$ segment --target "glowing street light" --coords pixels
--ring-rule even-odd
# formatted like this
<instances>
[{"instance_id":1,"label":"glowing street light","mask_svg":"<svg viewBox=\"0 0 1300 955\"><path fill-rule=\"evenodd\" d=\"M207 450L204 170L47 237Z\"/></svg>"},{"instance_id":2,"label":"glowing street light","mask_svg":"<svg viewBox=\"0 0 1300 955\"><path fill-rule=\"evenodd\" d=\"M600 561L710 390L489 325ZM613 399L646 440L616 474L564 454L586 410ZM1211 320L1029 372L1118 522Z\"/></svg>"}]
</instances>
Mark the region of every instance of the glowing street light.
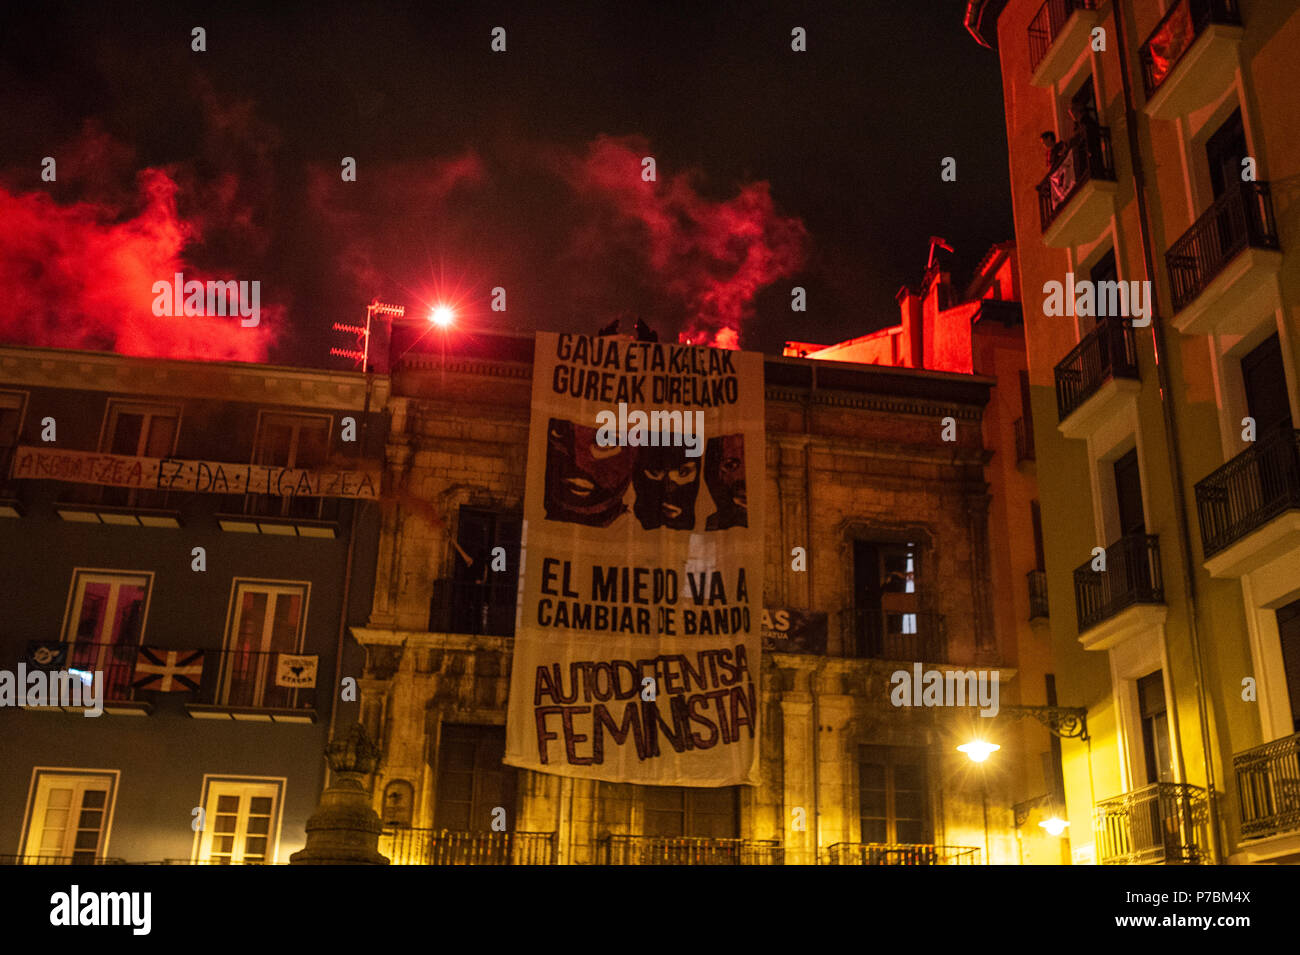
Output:
<instances>
[{"instance_id":1,"label":"glowing street light","mask_svg":"<svg viewBox=\"0 0 1300 955\"><path fill-rule=\"evenodd\" d=\"M1044 821L1039 822L1039 826L1043 828L1052 836L1060 836L1069 825L1069 822L1055 815Z\"/></svg>"},{"instance_id":2,"label":"glowing street light","mask_svg":"<svg viewBox=\"0 0 1300 955\"><path fill-rule=\"evenodd\" d=\"M453 309L445 305L438 305L432 309L429 318L432 323L441 328L448 328L452 323L455 316Z\"/></svg>"},{"instance_id":3,"label":"glowing street light","mask_svg":"<svg viewBox=\"0 0 1300 955\"><path fill-rule=\"evenodd\" d=\"M964 752L973 762L982 763L994 752L1001 748L999 744L976 740L957 747L958 751Z\"/></svg>"}]
</instances>

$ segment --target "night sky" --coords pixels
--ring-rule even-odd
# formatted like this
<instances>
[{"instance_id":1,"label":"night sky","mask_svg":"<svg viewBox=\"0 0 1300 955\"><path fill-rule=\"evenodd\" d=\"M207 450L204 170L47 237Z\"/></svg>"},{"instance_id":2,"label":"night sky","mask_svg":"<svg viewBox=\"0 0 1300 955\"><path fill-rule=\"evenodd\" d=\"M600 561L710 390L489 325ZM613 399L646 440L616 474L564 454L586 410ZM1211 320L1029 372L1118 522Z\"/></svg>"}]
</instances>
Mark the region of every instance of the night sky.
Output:
<instances>
[{"instance_id":1,"label":"night sky","mask_svg":"<svg viewBox=\"0 0 1300 955\"><path fill-rule=\"evenodd\" d=\"M998 57L964 32L962 0L856 0L842 3L698 5L537 3L281 4L240 12L225 4L6 4L0 20L0 336L5 342L338 367L327 347L352 343L328 329L333 321L358 321L372 297L404 304L415 315L444 300L457 306L459 327L593 331L616 316L642 316L668 340L679 333L774 353L788 339L832 342L896 322L895 291L920 279L932 233L952 242L955 278L962 281L992 243L1012 236ZM154 317L150 287L177 270L189 277L261 281L262 326L244 330L232 319ZM790 287L807 288L808 313L790 312ZM957 182L939 181L943 156L957 158ZM640 180L642 156L656 158L658 182ZM794 26L807 28L807 53L790 51ZM507 312L488 308L494 286L506 288ZM494 26L506 28L506 53L489 49ZM339 178L344 156L357 160L357 182ZM57 182L40 180L45 156L57 159ZM207 52L190 50L194 26L205 27Z\"/></svg>"}]
</instances>

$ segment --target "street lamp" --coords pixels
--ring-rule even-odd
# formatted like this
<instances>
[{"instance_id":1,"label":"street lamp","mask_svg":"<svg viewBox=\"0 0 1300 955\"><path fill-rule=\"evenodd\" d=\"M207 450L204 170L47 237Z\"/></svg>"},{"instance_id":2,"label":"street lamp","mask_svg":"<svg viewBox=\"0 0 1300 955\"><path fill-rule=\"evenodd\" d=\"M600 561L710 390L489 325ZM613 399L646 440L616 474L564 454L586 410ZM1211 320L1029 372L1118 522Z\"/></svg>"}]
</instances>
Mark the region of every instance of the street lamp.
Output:
<instances>
[{"instance_id":1,"label":"street lamp","mask_svg":"<svg viewBox=\"0 0 1300 955\"><path fill-rule=\"evenodd\" d=\"M980 740L975 740L956 747L960 751L964 753L973 761L982 764L994 752L1000 749L1001 745Z\"/></svg>"},{"instance_id":2,"label":"street lamp","mask_svg":"<svg viewBox=\"0 0 1300 955\"><path fill-rule=\"evenodd\" d=\"M1061 819L1058 815L1054 815L1046 820L1039 822L1038 825L1043 828L1052 836L1060 836L1069 825L1068 821Z\"/></svg>"},{"instance_id":3,"label":"street lamp","mask_svg":"<svg viewBox=\"0 0 1300 955\"><path fill-rule=\"evenodd\" d=\"M983 740L976 740L957 746L958 751L965 753L972 761L980 765L982 807L985 843L985 864L991 864L991 855L988 822L988 800L987 783L983 764L992 753L1001 749L1000 745Z\"/></svg>"}]
</instances>

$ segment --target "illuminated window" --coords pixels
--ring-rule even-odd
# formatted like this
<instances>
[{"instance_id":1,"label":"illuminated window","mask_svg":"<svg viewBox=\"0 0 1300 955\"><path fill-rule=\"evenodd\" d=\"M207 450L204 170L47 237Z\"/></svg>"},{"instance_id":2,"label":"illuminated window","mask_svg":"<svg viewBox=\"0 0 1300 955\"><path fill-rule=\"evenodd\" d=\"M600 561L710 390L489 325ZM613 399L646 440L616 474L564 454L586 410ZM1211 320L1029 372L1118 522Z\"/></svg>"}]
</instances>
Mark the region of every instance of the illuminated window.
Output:
<instances>
[{"instance_id":1,"label":"illuminated window","mask_svg":"<svg viewBox=\"0 0 1300 955\"><path fill-rule=\"evenodd\" d=\"M320 468L327 463L330 445L331 417L322 415L263 412L260 416L252 463L274 467L310 469ZM248 513L270 516L319 519L324 511L322 498L249 494L246 506Z\"/></svg>"},{"instance_id":2,"label":"illuminated window","mask_svg":"<svg viewBox=\"0 0 1300 955\"><path fill-rule=\"evenodd\" d=\"M79 569L74 572L63 631L63 640L71 644L66 665L71 669L103 672L105 688L109 699L126 698L135 657L135 648L142 642L153 574Z\"/></svg>"},{"instance_id":3,"label":"illuminated window","mask_svg":"<svg viewBox=\"0 0 1300 955\"><path fill-rule=\"evenodd\" d=\"M107 843L118 774L114 771L82 772L36 768L34 783L21 855L26 862L59 860L72 864L89 864L100 858Z\"/></svg>"},{"instance_id":4,"label":"illuminated window","mask_svg":"<svg viewBox=\"0 0 1300 955\"><path fill-rule=\"evenodd\" d=\"M111 400L109 404L105 428L100 443L100 452L136 457L166 458L174 455L179 425L180 411L178 407ZM105 504L132 507L163 507L166 500L166 492L154 489L104 487L94 490L99 492L98 502Z\"/></svg>"},{"instance_id":5,"label":"illuminated window","mask_svg":"<svg viewBox=\"0 0 1300 955\"><path fill-rule=\"evenodd\" d=\"M197 861L218 865L275 863L278 846L283 780L255 779L205 778L204 807L204 825L198 837Z\"/></svg>"},{"instance_id":6,"label":"illuminated window","mask_svg":"<svg viewBox=\"0 0 1300 955\"><path fill-rule=\"evenodd\" d=\"M273 708L292 708L295 701L296 688L275 686L275 658L280 653L297 653L302 645L309 590L308 583L237 580L234 583L230 618L226 637L220 700L221 705Z\"/></svg>"}]
</instances>

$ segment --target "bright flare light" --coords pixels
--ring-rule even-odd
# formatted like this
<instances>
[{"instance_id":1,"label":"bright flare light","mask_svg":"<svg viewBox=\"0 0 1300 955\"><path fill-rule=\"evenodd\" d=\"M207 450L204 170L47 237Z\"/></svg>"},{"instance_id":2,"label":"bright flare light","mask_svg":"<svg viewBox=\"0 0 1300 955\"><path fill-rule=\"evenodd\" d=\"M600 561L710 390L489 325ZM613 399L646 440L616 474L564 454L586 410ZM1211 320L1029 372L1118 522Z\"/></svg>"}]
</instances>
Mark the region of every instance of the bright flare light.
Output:
<instances>
[{"instance_id":1,"label":"bright flare light","mask_svg":"<svg viewBox=\"0 0 1300 955\"><path fill-rule=\"evenodd\" d=\"M1069 822L1062 819L1057 816L1054 816L1049 819L1041 822L1038 824L1047 831L1051 836L1060 836L1069 825Z\"/></svg>"},{"instance_id":2,"label":"bright flare light","mask_svg":"<svg viewBox=\"0 0 1300 955\"><path fill-rule=\"evenodd\" d=\"M454 311L449 307L444 305L440 305L432 309L430 316L430 321L434 324L440 327L445 328L451 325L454 319Z\"/></svg>"},{"instance_id":3,"label":"bright flare light","mask_svg":"<svg viewBox=\"0 0 1300 955\"><path fill-rule=\"evenodd\" d=\"M977 762L982 762L986 760L990 754L1000 749L1000 745L983 741L973 741L957 747L958 751L966 753L971 760Z\"/></svg>"}]
</instances>

